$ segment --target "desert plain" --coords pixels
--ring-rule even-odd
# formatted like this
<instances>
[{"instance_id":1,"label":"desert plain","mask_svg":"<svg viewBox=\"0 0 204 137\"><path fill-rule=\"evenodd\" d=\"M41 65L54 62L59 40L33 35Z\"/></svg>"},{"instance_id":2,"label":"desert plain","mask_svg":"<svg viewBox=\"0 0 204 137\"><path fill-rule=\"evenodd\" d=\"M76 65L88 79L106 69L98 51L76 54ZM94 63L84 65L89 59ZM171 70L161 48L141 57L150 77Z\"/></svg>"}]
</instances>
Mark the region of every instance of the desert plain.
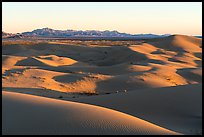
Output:
<instances>
[{"instance_id":1,"label":"desert plain","mask_svg":"<svg viewBox=\"0 0 204 137\"><path fill-rule=\"evenodd\" d=\"M202 38L183 35L172 35L167 37L144 40L128 40L124 41L98 40L74 40L42 39L3 39L2 44L2 134L31 134L70 135L88 134L98 135L105 134L124 135L128 134L143 135L202 135Z\"/></svg>"}]
</instances>

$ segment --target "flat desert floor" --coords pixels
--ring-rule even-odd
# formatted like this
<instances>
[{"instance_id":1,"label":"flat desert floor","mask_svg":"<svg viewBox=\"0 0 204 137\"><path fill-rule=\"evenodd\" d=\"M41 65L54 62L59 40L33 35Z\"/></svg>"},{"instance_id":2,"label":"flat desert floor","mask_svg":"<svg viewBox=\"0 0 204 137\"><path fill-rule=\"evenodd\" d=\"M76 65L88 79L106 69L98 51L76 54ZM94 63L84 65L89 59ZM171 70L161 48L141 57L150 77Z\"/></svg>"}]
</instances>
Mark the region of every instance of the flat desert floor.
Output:
<instances>
[{"instance_id":1,"label":"flat desert floor","mask_svg":"<svg viewBox=\"0 0 204 137\"><path fill-rule=\"evenodd\" d=\"M13 134L17 134L21 135L26 134L37 135L41 134L58 135L81 134L106 135L110 134L119 135L129 134L142 135L193 135L202 134L202 39L194 37L182 35L172 35L168 37L139 41L121 41L99 40L79 41L81 40L46 40L24 39L4 39L2 43L2 104L2 132L4 135Z\"/></svg>"}]
</instances>

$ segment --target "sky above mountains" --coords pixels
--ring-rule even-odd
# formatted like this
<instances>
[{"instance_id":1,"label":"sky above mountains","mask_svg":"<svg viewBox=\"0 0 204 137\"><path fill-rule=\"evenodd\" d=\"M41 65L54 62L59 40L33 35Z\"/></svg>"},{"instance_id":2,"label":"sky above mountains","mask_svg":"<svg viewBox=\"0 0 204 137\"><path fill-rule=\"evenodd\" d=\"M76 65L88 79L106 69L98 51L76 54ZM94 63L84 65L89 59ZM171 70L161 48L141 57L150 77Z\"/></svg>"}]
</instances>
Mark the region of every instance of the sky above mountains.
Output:
<instances>
[{"instance_id":1,"label":"sky above mountains","mask_svg":"<svg viewBox=\"0 0 204 137\"><path fill-rule=\"evenodd\" d=\"M122 2L75 2L77 3L71 2L29 2L2 2L2 27L3 31L11 33L18 33L27 31L31 31L37 28L42 28L47 27L60 30L74 29L75 30L116 30L122 32L133 34L149 33L158 34L175 34L198 35L202 35L202 2L152 2L154 3L148 2L126 2L128 3Z\"/></svg>"}]
</instances>

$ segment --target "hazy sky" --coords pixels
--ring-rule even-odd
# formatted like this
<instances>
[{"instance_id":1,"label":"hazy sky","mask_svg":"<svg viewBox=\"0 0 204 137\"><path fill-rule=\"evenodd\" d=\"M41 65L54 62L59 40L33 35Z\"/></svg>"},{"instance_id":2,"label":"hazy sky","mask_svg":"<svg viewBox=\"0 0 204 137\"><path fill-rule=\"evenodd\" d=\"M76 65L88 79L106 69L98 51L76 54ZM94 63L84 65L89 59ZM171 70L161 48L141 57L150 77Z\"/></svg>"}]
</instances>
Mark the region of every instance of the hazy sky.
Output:
<instances>
[{"instance_id":1,"label":"hazy sky","mask_svg":"<svg viewBox=\"0 0 204 137\"><path fill-rule=\"evenodd\" d=\"M2 27L3 31L13 33L29 31L39 28L43 28L47 27L55 29L64 30L70 29L79 30L116 30L120 32L124 32L134 34L143 33L166 34L175 34L198 35L202 34L202 2L152 2L126 2L75 2L77 3L71 2L11 2L2 2Z\"/></svg>"}]
</instances>

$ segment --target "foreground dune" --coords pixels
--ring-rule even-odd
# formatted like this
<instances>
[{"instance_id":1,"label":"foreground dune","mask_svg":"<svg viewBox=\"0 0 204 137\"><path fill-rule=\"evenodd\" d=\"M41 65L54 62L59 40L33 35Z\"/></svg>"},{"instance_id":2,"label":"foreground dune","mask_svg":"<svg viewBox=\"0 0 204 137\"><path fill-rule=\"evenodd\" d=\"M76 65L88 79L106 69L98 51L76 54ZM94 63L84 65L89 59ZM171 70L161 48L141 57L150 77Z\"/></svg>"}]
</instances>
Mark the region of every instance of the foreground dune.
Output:
<instances>
[{"instance_id":1,"label":"foreground dune","mask_svg":"<svg viewBox=\"0 0 204 137\"><path fill-rule=\"evenodd\" d=\"M26 95L18 93L11 93L3 91L3 95L2 126L2 132L4 135L9 134L47 134L52 134L50 135L59 134L119 134L117 135L124 134L161 134L174 135L180 134L163 128L140 119L120 112L105 108L96 106L78 103L67 101L63 101L40 97L30 95Z\"/></svg>"},{"instance_id":2,"label":"foreground dune","mask_svg":"<svg viewBox=\"0 0 204 137\"><path fill-rule=\"evenodd\" d=\"M66 99L71 101L91 104L104 107L109 108L123 112L143 119L156 124L163 127L185 134L202 134L202 84L196 84L194 85L188 85L172 87L159 88L143 90L138 90L126 92L121 92L116 94L112 94L97 96L84 97L71 99L66 97Z\"/></svg>"}]
</instances>

